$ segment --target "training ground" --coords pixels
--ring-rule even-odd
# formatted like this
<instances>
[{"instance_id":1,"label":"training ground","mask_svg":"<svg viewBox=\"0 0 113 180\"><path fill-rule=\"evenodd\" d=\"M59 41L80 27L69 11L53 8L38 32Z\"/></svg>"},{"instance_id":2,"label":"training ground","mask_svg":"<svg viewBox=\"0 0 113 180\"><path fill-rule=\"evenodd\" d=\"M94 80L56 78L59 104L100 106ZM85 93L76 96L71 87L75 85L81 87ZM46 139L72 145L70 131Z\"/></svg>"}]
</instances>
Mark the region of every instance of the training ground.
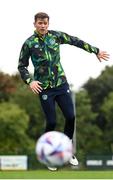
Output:
<instances>
[{"instance_id":1,"label":"training ground","mask_svg":"<svg viewBox=\"0 0 113 180\"><path fill-rule=\"evenodd\" d=\"M98 171L100 170L96 171L96 170L91 171L85 170L87 171L75 170L65 170L59 169L58 171L52 172L48 170L42 170L26 171L0 171L0 179L104 179L108 180L109 179L113 179L113 171L104 170L102 171Z\"/></svg>"}]
</instances>

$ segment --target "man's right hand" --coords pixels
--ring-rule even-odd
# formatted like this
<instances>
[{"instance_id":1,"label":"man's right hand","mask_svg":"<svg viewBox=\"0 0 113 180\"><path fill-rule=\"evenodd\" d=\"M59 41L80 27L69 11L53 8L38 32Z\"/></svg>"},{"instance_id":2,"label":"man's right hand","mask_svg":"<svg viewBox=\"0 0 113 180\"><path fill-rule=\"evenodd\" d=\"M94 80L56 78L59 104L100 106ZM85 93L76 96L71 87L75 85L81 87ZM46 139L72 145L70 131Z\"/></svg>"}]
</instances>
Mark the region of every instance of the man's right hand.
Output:
<instances>
[{"instance_id":1,"label":"man's right hand","mask_svg":"<svg viewBox=\"0 0 113 180\"><path fill-rule=\"evenodd\" d=\"M41 82L37 81L32 81L29 85L31 89L35 94L39 94L42 90L41 84L43 84Z\"/></svg>"}]
</instances>

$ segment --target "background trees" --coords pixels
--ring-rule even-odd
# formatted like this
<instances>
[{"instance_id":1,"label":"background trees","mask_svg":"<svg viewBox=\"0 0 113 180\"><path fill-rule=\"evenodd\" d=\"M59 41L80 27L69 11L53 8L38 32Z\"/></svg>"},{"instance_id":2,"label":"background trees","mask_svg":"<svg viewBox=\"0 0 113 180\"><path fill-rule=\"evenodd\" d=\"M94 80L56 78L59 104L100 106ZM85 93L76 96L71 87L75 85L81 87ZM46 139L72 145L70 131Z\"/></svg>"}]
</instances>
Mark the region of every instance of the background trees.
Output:
<instances>
[{"instance_id":1,"label":"background trees","mask_svg":"<svg viewBox=\"0 0 113 180\"><path fill-rule=\"evenodd\" d=\"M113 91L113 66L109 67L107 66L102 72L100 75L100 76L95 79L91 78L84 84L83 88L85 88L88 92L89 95L91 99L92 109L94 112L98 112L98 115L95 121L96 121L96 122L101 129L104 129L106 123L106 119L102 112L100 110L105 98L106 97L110 94L109 93Z\"/></svg>"},{"instance_id":2,"label":"background trees","mask_svg":"<svg viewBox=\"0 0 113 180\"><path fill-rule=\"evenodd\" d=\"M97 155L102 153L103 151L102 147L103 145L103 138L102 140L103 134L102 132L94 122L96 117L97 117L98 113L93 112L92 110L90 96L89 98L88 94L86 90L80 90L76 95L76 114L77 138L77 154L78 154L80 159L82 160L87 156L85 155L91 154L95 154Z\"/></svg>"},{"instance_id":3,"label":"background trees","mask_svg":"<svg viewBox=\"0 0 113 180\"><path fill-rule=\"evenodd\" d=\"M6 102L8 103L4 102L0 104L0 154L24 154L32 151L33 149L33 143L27 135L26 132L28 124L28 120L29 118L28 116L23 109L20 109L18 105L12 103Z\"/></svg>"},{"instance_id":4,"label":"background trees","mask_svg":"<svg viewBox=\"0 0 113 180\"><path fill-rule=\"evenodd\" d=\"M23 83L18 74L12 75L8 75L0 71L0 82L1 80L0 89L0 154L9 154L35 153L35 145L36 141L44 131L45 121L45 117L41 108L39 99L37 95L33 94L30 90L28 86ZM96 79L90 78L79 91L75 94L76 109L76 113L77 147L77 152L79 159L83 159L88 154L96 154L94 155L103 154L109 154L113 153L113 133L112 129L113 123L113 75L113 67L106 67L104 71ZM56 130L63 131L64 122L64 118L59 108L56 105L57 125Z\"/></svg>"},{"instance_id":5,"label":"background trees","mask_svg":"<svg viewBox=\"0 0 113 180\"><path fill-rule=\"evenodd\" d=\"M106 123L103 133L104 138L106 142L106 146L108 147L108 154L113 154L113 92L109 93L107 97L104 98L104 101L101 107L101 112L103 115L106 121Z\"/></svg>"},{"instance_id":6,"label":"background trees","mask_svg":"<svg viewBox=\"0 0 113 180\"><path fill-rule=\"evenodd\" d=\"M15 90L15 85L13 79L9 76L11 75L5 74L2 72L0 72L0 102L4 101L8 101L10 96Z\"/></svg>"}]
</instances>

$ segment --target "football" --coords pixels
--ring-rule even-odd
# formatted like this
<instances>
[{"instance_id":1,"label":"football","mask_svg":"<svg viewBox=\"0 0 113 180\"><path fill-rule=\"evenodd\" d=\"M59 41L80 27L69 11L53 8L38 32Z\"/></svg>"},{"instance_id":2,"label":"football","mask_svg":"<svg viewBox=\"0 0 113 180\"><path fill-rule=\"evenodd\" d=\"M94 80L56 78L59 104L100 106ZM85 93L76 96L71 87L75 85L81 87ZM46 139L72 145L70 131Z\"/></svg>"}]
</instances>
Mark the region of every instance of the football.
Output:
<instances>
[{"instance_id":1,"label":"football","mask_svg":"<svg viewBox=\"0 0 113 180\"><path fill-rule=\"evenodd\" d=\"M63 165L68 163L68 162L72 156L73 150L72 145L72 141L63 133L56 131L51 131L42 135L38 140L36 144L36 154L39 161L44 164L48 166L54 167L57 166L63 166Z\"/></svg>"}]
</instances>

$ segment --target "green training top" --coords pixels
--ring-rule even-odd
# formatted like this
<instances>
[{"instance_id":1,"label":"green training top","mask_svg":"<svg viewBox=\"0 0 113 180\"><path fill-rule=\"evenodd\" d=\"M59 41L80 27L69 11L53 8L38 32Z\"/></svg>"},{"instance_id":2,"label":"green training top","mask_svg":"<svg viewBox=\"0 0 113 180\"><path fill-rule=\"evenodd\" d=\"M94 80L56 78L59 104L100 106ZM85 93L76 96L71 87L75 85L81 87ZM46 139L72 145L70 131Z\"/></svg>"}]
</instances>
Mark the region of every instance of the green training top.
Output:
<instances>
[{"instance_id":1,"label":"green training top","mask_svg":"<svg viewBox=\"0 0 113 180\"><path fill-rule=\"evenodd\" d=\"M42 88L44 89L56 87L66 82L66 77L60 61L60 50L59 48L60 44L69 44L83 49L90 53L94 53L98 55L99 49L83 41L76 37L71 36L63 32L49 30L46 35L42 36L41 36L35 31L33 35L26 40L22 47L20 54L19 60L18 69L21 75L21 77L25 83L29 84L31 81L36 80L40 81L42 84ZM34 67L34 76L33 78L31 77L27 68L29 64L29 60L30 56Z\"/></svg>"}]
</instances>

